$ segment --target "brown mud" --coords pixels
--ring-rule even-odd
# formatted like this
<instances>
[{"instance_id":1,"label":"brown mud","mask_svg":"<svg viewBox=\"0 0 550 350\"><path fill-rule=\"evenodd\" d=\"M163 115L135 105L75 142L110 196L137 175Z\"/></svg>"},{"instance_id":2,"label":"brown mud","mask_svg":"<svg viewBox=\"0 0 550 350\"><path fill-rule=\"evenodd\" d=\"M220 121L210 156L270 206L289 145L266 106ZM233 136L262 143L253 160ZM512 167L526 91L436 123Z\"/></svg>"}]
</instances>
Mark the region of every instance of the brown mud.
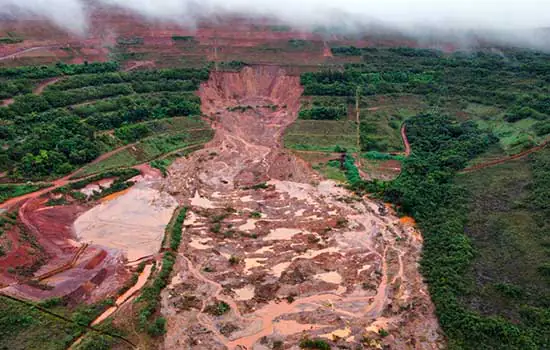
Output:
<instances>
[{"instance_id":1,"label":"brown mud","mask_svg":"<svg viewBox=\"0 0 550 350\"><path fill-rule=\"evenodd\" d=\"M302 160L282 148L282 133L297 118L302 90L298 77L292 77L276 67L247 67L239 73L212 73L209 81L200 87L203 113L211 119L216 135L206 147L187 158L177 160L170 168L166 188L189 208L173 279L163 294L162 311L169 323L164 345L165 349L268 349L281 341L285 349L296 346L303 337L320 337L336 346L356 347L361 343L378 348L387 345L397 349L438 349L444 345L432 304L418 269L422 243L421 236L412 225L392 214L381 214L377 204L365 198L359 198L331 181L325 181ZM382 328L390 334L385 337L378 335Z\"/></svg>"},{"instance_id":2,"label":"brown mud","mask_svg":"<svg viewBox=\"0 0 550 350\"><path fill-rule=\"evenodd\" d=\"M29 300L40 300L53 297L66 297L74 303L103 300L106 296L113 296L129 277L132 266L125 267L124 263L129 260L138 260L144 257L150 257L158 252L166 224L169 220L176 203L172 198L155 190L162 177L159 171L147 165L137 165L142 174L131 179L137 183L128 190L115 193L98 201L81 203L71 200L64 206L47 206L48 198L56 198L55 194L39 192L17 198L8 208L18 213L18 222L6 233L12 247L0 261L0 280L2 292ZM90 184L91 187L108 186L112 181L101 181ZM48 190L69 182L69 176L57 181L56 185Z\"/></svg>"}]
</instances>

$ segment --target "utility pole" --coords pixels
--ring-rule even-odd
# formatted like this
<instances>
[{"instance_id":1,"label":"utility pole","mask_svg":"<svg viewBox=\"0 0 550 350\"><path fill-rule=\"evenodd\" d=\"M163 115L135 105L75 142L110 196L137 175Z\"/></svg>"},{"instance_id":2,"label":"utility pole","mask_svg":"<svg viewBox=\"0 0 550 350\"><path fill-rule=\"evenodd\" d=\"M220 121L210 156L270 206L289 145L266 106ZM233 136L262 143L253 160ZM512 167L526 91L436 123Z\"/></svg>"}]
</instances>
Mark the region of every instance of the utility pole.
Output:
<instances>
[{"instance_id":1,"label":"utility pole","mask_svg":"<svg viewBox=\"0 0 550 350\"><path fill-rule=\"evenodd\" d=\"M361 166L361 157L360 150L361 152L360 133L360 103L361 87L358 85L356 88L356 101L355 105L356 113L356 136L357 158L357 163L360 168Z\"/></svg>"}]
</instances>

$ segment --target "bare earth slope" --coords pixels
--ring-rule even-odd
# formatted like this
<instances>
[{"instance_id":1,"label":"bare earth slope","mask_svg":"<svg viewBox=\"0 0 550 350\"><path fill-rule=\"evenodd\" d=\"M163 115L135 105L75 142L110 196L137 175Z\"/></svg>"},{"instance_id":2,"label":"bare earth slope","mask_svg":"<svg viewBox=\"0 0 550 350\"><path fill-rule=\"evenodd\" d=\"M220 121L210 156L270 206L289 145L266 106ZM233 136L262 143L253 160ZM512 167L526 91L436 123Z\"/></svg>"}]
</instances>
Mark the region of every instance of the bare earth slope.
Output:
<instances>
[{"instance_id":1,"label":"bare earth slope","mask_svg":"<svg viewBox=\"0 0 550 350\"><path fill-rule=\"evenodd\" d=\"M245 69L239 73L212 73L210 80L200 88L203 112L212 118L216 136L204 149L174 163L170 170L167 189L190 208L172 282L163 294L162 311L169 321L164 347L168 349L270 349L283 343L282 348L296 347L304 337L321 338L328 342L353 347L361 343L374 348L387 344L397 349L434 349L442 347L442 339L431 302L417 266L422 245L421 236L413 227L403 225L395 215L379 215L378 205L367 199L352 199L352 194L330 181L323 181L300 160L285 152L280 143L283 131L297 116L301 91L299 78L286 76L282 69L257 67ZM249 187L265 181L267 186Z\"/></svg>"}]
</instances>

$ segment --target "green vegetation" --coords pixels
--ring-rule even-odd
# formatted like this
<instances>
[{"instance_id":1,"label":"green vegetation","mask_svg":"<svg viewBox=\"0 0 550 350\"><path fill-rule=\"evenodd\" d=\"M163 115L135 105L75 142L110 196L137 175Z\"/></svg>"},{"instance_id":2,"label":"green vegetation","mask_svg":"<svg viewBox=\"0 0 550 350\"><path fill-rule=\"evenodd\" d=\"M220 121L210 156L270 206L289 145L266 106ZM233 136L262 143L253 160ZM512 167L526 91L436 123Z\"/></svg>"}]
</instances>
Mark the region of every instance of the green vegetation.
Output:
<instances>
[{"instance_id":1,"label":"green vegetation","mask_svg":"<svg viewBox=\"0 0 550 350\"><path fill-rule=\"evenodd\" d=\"M343 69L301 74L301 80L305 95L313 96L313 104L303 103L301 118L322 119L334 119L340 117L337 111L344 106L355 106L356 92L360 91L360 142L362 151L394 152L402 150L398 126L406 119L419 113L434 111L456 116L461 119L473 120L484 130L493 132L499 139L502 150L507 153L517 153L543 141L550 133L550 116L548 112L550 102L544 89L549 75L548 55L533 51L503 50L502 54L484 52L444 54L434 50L403 48L376 49L370 48L340 47L331 49L335 55L348 56L361 56L363 63L346 64ZM388 100L405 102L394 106ZM326 104L319 104L324 99L333 100Z\"/></svg>"},{"instance_id":2,"label":"green vegetation","mask_svg":"<svg viewBox=\"0 0 550 350\"><path fill-rule=\"evenodd\" d=\"M181 242L183 225L187 212L187 208L182 208L179 212L176 218L170 231L170 247L172 250L177 252Z\"/></svg>"},{"instance_id":3,"label":"green vegetation","mask_svg":"<svg viewBox=\"0 0 550 350\"><path fill-rule=\"evenodd\" d=\"M23 39L21 38L2 37L1 37L0 40L0 44L15 44L23 42Z\"/></svg>"},{"instance_id":4,"label":"green vegetation","mask_svg":"<svg viewBox=\"0 0 550 350\"><path fill-rule=\"evenodd\" d=\"M274 32L287 32L291 31L292 28L290 26L286 25L271 25L270 27L269 25L269 30L273 31Z\"/></svg>"},{"instance_id":5,"label":"green vegetation","mask_svg":"<svg viewBox=\"0 0 550 350\"><path fill-rule=\"evenodd\" d=\"M258 219L262 217L262 216L261 212L255 211L254 211L250 213L250 218L253 218Z\"/></svg>"},{"instance_id":6,"label":"green vegetation","mask_svg":"<svg viewBox=\"0 0 550 350\"><path fill-rule=\"evenodd\" d=\"M496 141L494 137L479 130L473 122L460 122L450 117L431 114L414 117L407 122L408 134L414 153L404 163L401 175L381 191L384 197L398 205L400 210L415 217L423 233L425 242L422 263L422 271L427 280L440 322L449 339L449 347L460 349L480 348L493 349L542 349L548 341L548 319L543 310L530 306L522 307L523 324L506 312L498 313L492 312L479 303L480 292L470 275L477 261L486 266L492 263L491 257L484 254L480 255L474 242L479 238L474 235L471 239L464 233L473 231L465 229L468 213L466 190L454 181L455 175L470 160L483 152ZM480 241L486 249L491 249L496 260L502 257L502 245L493 239L487 241L485 237ZM495 288L494 294L500 290L513 295L518 293L517 288L502 285ZM486 213L474 213L475 217L494 222ZM490 268L491 272L503 278L501 270ZM477 309L467 301L471 297L481 309ZM494 228L500 233L504 227L504 222ZM499 303L486 298L484 303ZM543 188L540 193L543 197L548 195ZM485 198L482 205L492 204ZM514 268L514 276L522 279ZM508 249L517 250L515 244ZM515 267L519 261L513 258ZM492 293L488 290L480 294ZM494 199L494 192L489 193Z\"/></svg>"},{"instance_id":7,"label":"green vegetation","mask_svg":"<svg viewBox=\"0 0 550 350\"><path fill-rule=\"evenodd\" d=\"M170 165L171 165L172 161L173 160L167 159L156 159L158 160L154 160L150 163L151 167L155 168L160 170L164 178L165 177L166 177L168 173L167 170Z\"/></svg>"},{"instance_id":8,"label":"green vegetation","mask_svg":"<svg viewBox=\"0 0 550 350\"><path fill-rule=\"evenodd\" d=\"M118 45L129 46L142 45L144 42L144 38L140 37L137 37L133 36L135 37L130 37L126 38L122 37L117 38L117 43Z\"/></svg>"},{"instance_id":9,"label":"green vegetation","mask_svg":"<svg viewBox=\"0 0 550 350\"><path fill-rule=\"evenodd\" d=\"M178 151L180 156L184 155L201 148L204 143L210 140L213 134L212 130L207 129L203 130L171 134L163 134L147 138L141 141L130 148L127 148L97 163L84 167L82 171L78 173L80 177L112 169L123 167L128 167L153 160L160 157L165 156L170 153Z\"/></svg>"},{"instance_id":10,"label":"green vegetation","mask_svg":"<svg viewBox=\"0 0 550 350\"><path fill-rule=\"evenodd\" d=\"M319 106L314 106L310 109L304 109L300 111L299 116L300 119L327 120L338 120L347 117L347 108L344 106L333 107Z\"/></svg>"},{"instance_id":11,"label":"green vegetation","mask_svg":"<svg viewBox=\"0 0 550 350\"><path fill-rule=\"evenodd\" d=\"M550 150L547 148L526 158L460 176L457 180L458 184L467 190L465 223L465 229L475 253L471 260L471 267L463 276L464 284L463 303L481 314L497 316L511 323L517 328L518 336L525 339L525 348L544 348L550 338L550 333L547 326L550 319L547 309L550 304L550 279L546 273L546 268L550 262L549 253L550 241L547 234L549 227L547 220L550 210L548 203L550 192Z\"/></svg>"},{"instance_id":12,"label":"green vegetation","mask_svg":"<svg viewBox=\"0 0 550 350\"><path fill-rule=\"evenodd\" d=\"M8 68L0 69L0 80L13 83L13 89L28 92L31 84L20 79L35 79L66 76L55 84L48 86L42 95L27 94L16 98L14 103L7 107L0 107L0 134L5 141L4 147L0 150L0 171L8 170L10 177L17 179L35 179L59 177L95 159L102 153L121 145L131 143L159 132L164 124L161 119L182 116L196 116L200 114L200 98L190 93L197 89L200 82L208 78L208 69L168 69L149 71L117 72L119 64L113 63L70 65L59 64L54 66ZM177 148L181 142L166 136L165 139L150 142L143 145L147 152L156 147L155 154L150 158L155 158L167 147L169 152ZM100 134L111 129L113 134ZM101 102L96 100L110 98Z\"/></svg>"},{"instance_id":13,"label":"green vegetation","mask_svg":"<svg viewBox=\"0 0 550 350\"><path fill-rule=\"evenodd\" d=\"M223 301L222 301L217 302L217 303L209 305L205 308L205 312L215 316L221 316L230 311L231 309L230 305Z\"/></svg>"},{"instance_id":14,"label":"green vegetation","mask_svg":"<svg viewBox=\"0 0 550 350\"><path fill-rule=\"evenodd\" d=\"M238 265L240 263L241 259L237 256L232 255L228 260L231 266L232 265Z\"/></svg>"},{"instance_id":15,"label":"green vegetation","mask_svg":"<svg viewBox=\"0 0 550 350\"><path fill-rule=\"evenodd\" d=\"M238 61L232 60L234 61L223 62L219 62L218 66L220 70L229 71L239 71L248 65L243 61Z\"/></svg>"},{"instance_id":16,"label":"green vegetation","mask_svg":"<svg viewBox=\"0 0 550 350\"><path fill-rule=\"evenodd\" d=\"M327 178L330 179L341 182L346 182L346 176L345 172L341 168L341 164L340 160L332 160L325 163L320 163L313 166L313 169L317 170Z\"/></svg>"},{"instance_id":17,"label":"green vegetation","mask_svg":"<svg viewBox=\"0 0 550 350\"><path fill-rule=\"evenodd\" d=\"M320 339L313 339L305 338L307 339L303 339L300 343L300 348L306 349L325 350L330 350L331 348L329 344L325 341Z\"/></svg>"},{"instance_id":18,"label":"green vegetation","mask_svg":"<svg viewBox=\"0 0 550 350\"><path fill-rule=\"evenodd\" d=\"M11 32L7 32L8 35L4 37L0 37L0 44L15 44L23 42L24 40L23 38L18 36L15 33Z\"/></svg>"},{"instance_id":19,"label":"green vegetation","mask_svg":"<svg viewBox=\"0 0 550 350\"><path fill-rule=\"evenodd\" d=\"M177 41L187 42L191 42L195 43L196 41L195 37L193 36L184 36L174 35L173 37L172 35L172 40Z\"/></svg>"},{"instance_id":20,"label":"green vegetation","mask_svg":"<svg viewBox=\"0 0 550 350\"><path fill-rule=\"evenodd\" d=\"M286 147L297 150L312 151L337 152L344 148L350 150L356 150L356 127L355 123L345 120L340 121L324 120L298 120L288 128L285 133L284 142Z\"/></svg>"},{"instance_id":21,"label":"green vegetation","mask_svg":"<svg viewBox=\"0 0 550 350\"><path fill-rule=\"evenodd\" d=\"M51 186L51 184L23 184L25 185L19 184L0 184L0 203L4 202L11 198L14 198L19 196L37 191L41 189L46 188Z\"/></svg>"},{"instance_id":22,"label":"green vegetation","mask_svg":"<svg viewBox=\"0 0 550 350\"><path fill-rule=\"evenodd\" d=\"M138 326L141 331L145 331L151 336L156 337L164 334L166 321L163 317L157 316L160 305L160 295L162 291L168 284L170 275L176 260L176 253L179 247L181 241L182 227L187 212L187 208L179 208L174 212L175 218L166 228L165 237L170 237L170 245L171 251L167 251L163 254L161 270L158 273L148 285L144 287L137 301L139 306L138 317Z\"/></svg>"},{"instance_id":23,"label":"green vegetation","mask_svg":"<svg viewBox=\"0 0 550 350\"><path fill-rule=\"evenodd\" d=\"M248 189L257 190L266 189L270 186L265 182L263 182L250 186L244 188L244 189Z\"/></svg>"},{"instance_id":24,"label":"green vegetation","mask_svg":"<svg viewBox=\"0 0 550 350\"><path fill-rule=\"evenodd\" d=\"M362 155L363 158L374 160L397 160L401 161L405 160L405 156L403 155L394 155L386 153L382 153L375 151L371 151L363 154Z\"/></svg>"},{"instance_id":25,"label":"green vegetation","mask_svg":"<svg viewBox=\"0 0 550 350\"><path fill-rule=\"evenodd\" d=\"M94 182L99 181L103 179L112 178L116 177L118 181L125 181L140 174L140 171L136 169L120 169L118 170L108 171L89 177L85 179L74 182L64 187L55 190L62 193L64 188L75 190L81 189Z\"/></svg>"},{"instance_id":26,"label":"green vegetation","mask_svg":"<svg viewBox=\"0 0 550 350\"><path fill-rule=\"evenodd\" d=\"M46 349L50 350L65 349L85 331L85 327L96 317L108 307L112 300L92 305L87 305L72 309L66 305L62 299L52 299L39 303L36 307L31 304L24 304L0 295L0 338L2 342L1 348L20 350L35 349ZM64 318L57 317L47 313L37 307L43 308Z\"/></svg>"},{"instance_id":27,"label":"green vegetation","mask_svg":"<svg viewBox=\"0 0 550 350\"><path fill-rule=\"evenodd\" d=\"M288 45L293 49L305 49L311 46L312 43L310 41L299 39L291 39L289 40L288 41Z\"/></svg>"}]
</instances>

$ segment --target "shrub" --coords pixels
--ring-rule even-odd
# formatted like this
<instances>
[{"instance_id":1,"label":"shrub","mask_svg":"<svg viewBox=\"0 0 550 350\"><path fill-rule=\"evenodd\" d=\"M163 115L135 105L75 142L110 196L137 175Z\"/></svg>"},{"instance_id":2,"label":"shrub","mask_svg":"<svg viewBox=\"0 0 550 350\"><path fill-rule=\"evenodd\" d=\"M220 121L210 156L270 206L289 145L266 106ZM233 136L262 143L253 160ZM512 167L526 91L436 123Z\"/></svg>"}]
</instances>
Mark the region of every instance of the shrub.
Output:
<instances>
[{"instance_id":1,"label":"shrub","mask_svg":"<svg viewBox=\"0 0 550 350\"><path fill-rule=\"evenodd\" d=\"M262 216L261 212L255 211L254 211L250 213L250 218L255 218L257 219L262 217Z\"/></svg>"},{"instance_id":2,"label":"shrub","mask_svg":"<svg viewBox=\"0 0 550 350\"><path fill-rule=\"evenodd\" d=\"M242 260L238 257L233 255L229 258L228 262L229 260L230 265L238 265L240 262Z\"/></svg>"},{"instance_id":3,"label":"shrub","mask_svg":"<svg viewBox=\"0 0 550 350\"><path fill-rule=\"evenodd\" d=\"M157 319L148 326L147 331L148 334L154 337L157 337L165 334L166 332L166 319L163 317L158 317Z\"/></svg>"},{"instance_id":4,"label":"shrub","mask_svg":"<svg viewBox=\"0 0 550 350\"><path fill-rule=\"evenodd\" d=\"M300 347L303 348L307 349L324 350L330 350L331 348L329 344L325 341L320 339L303 339L300 343Z\"/></svg>"},{"instance_id":5,"label":"shrub","mask_svg":"<svg viewBox=\"0 0 550 350\"><path fill-rule=\"evenodd\" d=\"M230 311L231 308L230 305L223 301L219 301L219 302L210 305L205 308L205 312L206 312L215 316L221 316Z\"/></svg>"}]
</instances>

